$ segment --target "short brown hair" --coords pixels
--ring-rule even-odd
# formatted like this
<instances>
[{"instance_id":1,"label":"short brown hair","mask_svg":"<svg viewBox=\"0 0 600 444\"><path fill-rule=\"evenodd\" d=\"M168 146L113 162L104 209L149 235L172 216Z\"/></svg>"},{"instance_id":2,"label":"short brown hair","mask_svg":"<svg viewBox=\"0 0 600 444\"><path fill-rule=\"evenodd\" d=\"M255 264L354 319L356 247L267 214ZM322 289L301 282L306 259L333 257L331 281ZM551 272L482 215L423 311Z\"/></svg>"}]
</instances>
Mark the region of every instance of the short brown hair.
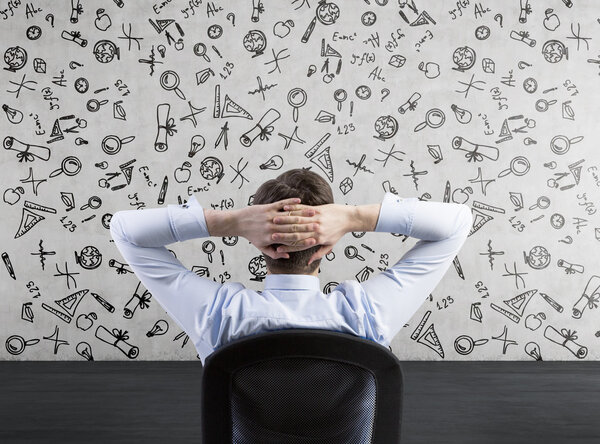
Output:
<instances>
[{"instance_id":1,"label":"short brown hair","mask_svg":"<svg viewBox=\"0 0 600 444\"><path fill-rule=\"evenodd\" d=\"M258 188L253 197L252 205L266 204L293 197L299 197L301 200L300 204L311 205L321 205L334 203L332 189L325 179L318 174L310 170L302 168L297 168L286 171L274 179L267 180ZM321 258L308 265L309 258L319 249L321 245L315 245L305 250L289 252L289 258L274 259L263 253L264 258L269 269L278 273L311 274L320 266ZM275 249L283 244L272 244Z\"/></svg>"}]
</instances>

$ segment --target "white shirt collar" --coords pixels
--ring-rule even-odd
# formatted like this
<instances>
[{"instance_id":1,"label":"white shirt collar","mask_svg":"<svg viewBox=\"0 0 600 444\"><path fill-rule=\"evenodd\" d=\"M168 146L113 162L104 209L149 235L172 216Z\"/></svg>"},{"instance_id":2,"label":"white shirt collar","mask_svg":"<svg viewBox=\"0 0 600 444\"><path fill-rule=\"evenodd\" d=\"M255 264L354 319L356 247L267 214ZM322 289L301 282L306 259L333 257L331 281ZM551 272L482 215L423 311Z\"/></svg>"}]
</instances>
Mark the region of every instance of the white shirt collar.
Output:
<instances>
[{"instance_id":1,"label":"white shirt collar","mask_svg":"<svg viewBox=\"0 0 600 444\"><path fill-rule=\"evenodd\" d=\"M320 291L320 282L317 276L302 274L268 274L265 278L265 290L270 289L301 289L316 290Z\"/></svg>"}]
</instances>

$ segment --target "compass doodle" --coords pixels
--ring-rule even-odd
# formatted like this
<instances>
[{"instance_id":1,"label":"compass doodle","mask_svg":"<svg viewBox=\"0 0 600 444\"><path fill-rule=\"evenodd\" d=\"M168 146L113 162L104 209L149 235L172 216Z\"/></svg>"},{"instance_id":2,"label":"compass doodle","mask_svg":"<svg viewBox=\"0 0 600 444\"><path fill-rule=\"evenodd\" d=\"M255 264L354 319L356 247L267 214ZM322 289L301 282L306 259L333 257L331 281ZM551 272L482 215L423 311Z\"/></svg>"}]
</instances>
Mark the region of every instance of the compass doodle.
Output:
<instances>
[{"instance_id":1,"label":"compass doodle","mask_svg":"<svg viewBox=\"0 0 600 444\"><path fill-rule=\"evenodd\" d=\"M309 168L328 181L339 204L378 203L385 191L422 200L468 204L474 217L467 244L453 260L453 266L394 340L405 359L542 360L600 359L600 326L595 320L600 306L600 213L600 159L595 134L600 107L600 11L596 1L495 0L448 2L433 0L368 1L358 0L249 0L136 2L132 0L58 2L39 0L16 9L17 1L0 4L0 131L2 171L0 296L9 308L0 314L1 359L197 359L188 335L169 317L117 250L108 230L114 213L126 209L147 212L172 204L185 205L192 195L206 208L231 211L252 204L254 191L264 182L291 168ZM264 258L236 235L172 245L168 251L187 265L192 274L218 283L237 282L261 291L267 270ZM319 279L325 293L347 278L362 282L396 262L415 240L401 233L377 234L349 234L324 260Z\"/></svg>"}]
</instances>

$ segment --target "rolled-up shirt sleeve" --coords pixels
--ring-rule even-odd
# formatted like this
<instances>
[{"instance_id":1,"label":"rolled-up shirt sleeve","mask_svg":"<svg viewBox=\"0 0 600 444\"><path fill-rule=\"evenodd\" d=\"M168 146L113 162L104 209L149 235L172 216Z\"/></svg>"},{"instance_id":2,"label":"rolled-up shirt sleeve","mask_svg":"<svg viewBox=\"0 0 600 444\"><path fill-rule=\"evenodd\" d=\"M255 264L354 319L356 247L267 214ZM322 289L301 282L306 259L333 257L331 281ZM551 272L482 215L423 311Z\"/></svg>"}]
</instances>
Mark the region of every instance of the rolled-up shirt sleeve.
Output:
<instances>
[{"instance_id":1,"label":"rolled-up shirt sleeve","mask_svg":"<svg viewBox=\"0 0 600 444\"><path fill-rule=\"evenodd\" d=\"M222 284L199 276L188 269L167 249L165 245L190 239L210 236L202 207L193 195L185 205L169 205L165 208L117 211L111 218L110 231L115 244L122 256L145 287L167 312L190 337L197 347L202 333L211 323L211 308Z\"/></svg>"},{"instance_id":2,"label":"rolled-up shirt sleeve","mask_svg":"<svg viewBox=\"0 0 600 444\"><path fill-rule=\"evenodd\" d=\"M472 225L472 216L470 208L464 204L426 201L421 201L417 198L403 198L387 191L383 199L378 220L374 231L403 234L421 239L391 267L361 283L366 295L372 317L376 319L377 329L388 344L404 325L416 312L443 277L468 236Z\"/></svg>"}]
</instances>

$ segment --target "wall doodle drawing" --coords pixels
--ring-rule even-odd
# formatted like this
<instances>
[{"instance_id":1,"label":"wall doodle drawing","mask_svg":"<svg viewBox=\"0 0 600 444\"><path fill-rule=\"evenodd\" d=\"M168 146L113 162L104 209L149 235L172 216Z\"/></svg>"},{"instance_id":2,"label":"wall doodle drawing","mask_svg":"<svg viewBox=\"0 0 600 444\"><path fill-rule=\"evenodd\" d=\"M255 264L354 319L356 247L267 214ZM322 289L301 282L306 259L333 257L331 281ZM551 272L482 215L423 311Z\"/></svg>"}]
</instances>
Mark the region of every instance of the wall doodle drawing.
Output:
<instances>
[{"instance_id":1,"label":"wall doodle drawing","mask_svg":"<svg viewBox=\"0 0 600 444\"><path fill-rule=\"evenodd\" d=\"M429 0L243 0L98 1L0 0L0 101L1 181L0 360L134 360L194 359L198 356L188 337L144 287L116 249L109 232L112 214L123 209L139 210L184 203L193 195L208 209L230 209L248 206L258 185L290 168L309 168L330 182L337 204L378 203L386 191L423 200L467 204L474 220L466 243L441 282L392 342L392 351L404 360L600 360L600 217L600 158L596 144L600 81L600 7L595 0L463 0L448 2ZM233 236L174 243L168 249L197 275L222 283L237 281L261 291L266 271L260 253L243 238ZM416 241L401 234L350 233L324 259L319 279L325 294L346 278L363 282L396 262Z\"/></svg>"}]
</instances>

